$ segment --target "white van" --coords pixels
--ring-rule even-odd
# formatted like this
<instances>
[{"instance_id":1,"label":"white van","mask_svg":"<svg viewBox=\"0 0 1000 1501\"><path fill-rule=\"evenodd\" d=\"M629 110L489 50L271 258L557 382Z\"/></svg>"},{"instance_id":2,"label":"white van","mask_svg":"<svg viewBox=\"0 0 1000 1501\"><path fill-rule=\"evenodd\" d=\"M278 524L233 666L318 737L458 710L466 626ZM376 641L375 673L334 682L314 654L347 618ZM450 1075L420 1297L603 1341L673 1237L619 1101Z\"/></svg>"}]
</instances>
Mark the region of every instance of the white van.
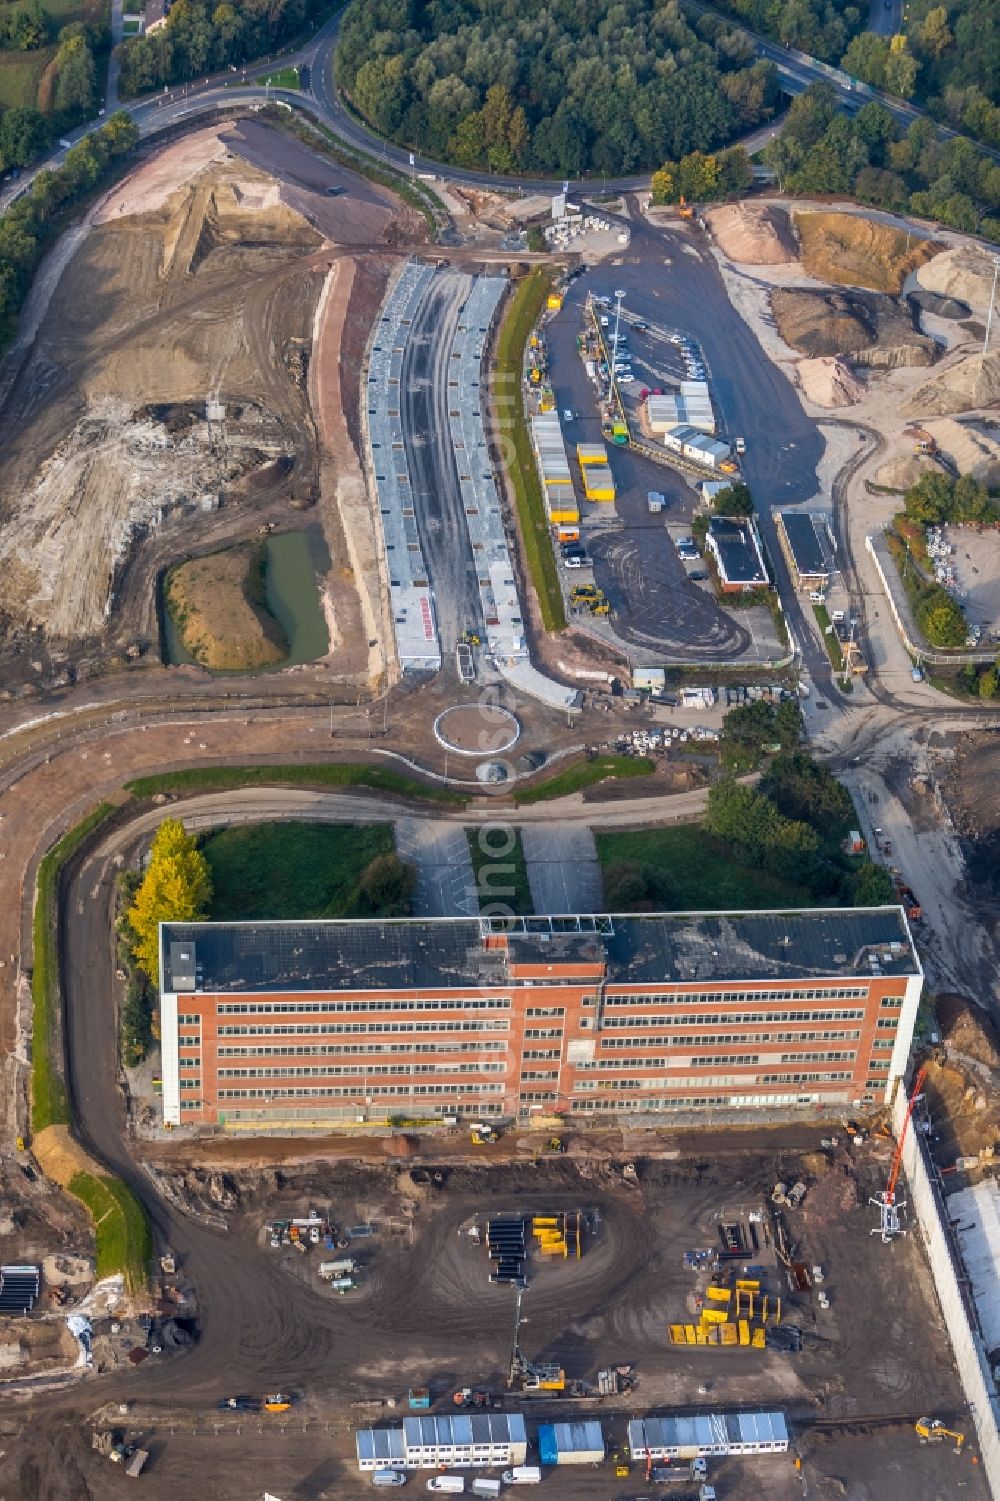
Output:
<instances>
[{"instance_id":1,"label":"white van","mask_svg":"<svg viewBox=\"0 0 1000 1501\"><path fill-rule=\"evenodd\" d=\"M502 1475L503 1483L507 1485L532 1485L541 1483L542 1477L541 1469L536 1466L521 1466L504 1471Z\"/></svg>"},{"instance_id":2,"label":"white van","mask_svg":"<svg viewBox=\"0 0 1000 1501\"><path fill-rule=\"evenodd\" d=\"M373 1471L372 1482L375 1487L396 1487L406 1484L407 1476L402 1472L389 1469Z\"/></svg>"},{"instance_id":3,"label":"white van","mask_svg":"<svg viewBox=\"0 0 1000 1501\"><path fill-rule=\"evenodd\" d=\"M500 1480L482 1477L474 1479L472 1483L472 1493L476 1496L484 1498L484 1501L498 1501L501 1491L501 1484Z\"/></svg>"},{"instance_id":4,"label":"white van","mask_svg":"<svg viewBox=\"0 0 1000 1501\"><path fill-rule=\"evenodd\" d=\"M465 1478L458 1475L440 1474L430 1479L425 1483L429 1492L442 1492L452 1494L465 1493Z\"/></svg>"}]
</instances>

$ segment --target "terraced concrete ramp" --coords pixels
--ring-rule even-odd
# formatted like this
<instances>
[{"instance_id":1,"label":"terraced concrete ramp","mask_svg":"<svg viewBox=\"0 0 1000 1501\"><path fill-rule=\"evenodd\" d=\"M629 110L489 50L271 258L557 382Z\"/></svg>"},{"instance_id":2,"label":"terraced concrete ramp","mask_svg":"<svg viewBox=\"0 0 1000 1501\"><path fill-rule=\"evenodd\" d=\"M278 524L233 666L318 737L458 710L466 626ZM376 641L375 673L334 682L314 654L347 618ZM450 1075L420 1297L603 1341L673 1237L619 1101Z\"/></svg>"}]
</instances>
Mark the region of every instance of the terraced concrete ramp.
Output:
<instances>
[{"instance_id":1,"label":"terraced concrete ramp","mask_svg":"<svg viewBox=\"0 0 1000 1501\"><path fill-rule=\"evenodd\" d=\"M479 909L475 878L466 833L460 826L415 819L398 819L394 827L399 858L417 867L417 883L414 898L414 915L420 917L478 917Z\"/></svg>"},{"instance_id":2,"label":"terraced concrete ramp","mask_svg":"<svg viewBox=\"0 0 1000 1501\"><path fill-rule=\"evenodd\" d=\"M595 843L591 829L565 824L547 824L538 827L527 825L520 829L531 895L535 912L542 915L593 913L601 910L603 897Z\"/></svg>"}]
</instances>

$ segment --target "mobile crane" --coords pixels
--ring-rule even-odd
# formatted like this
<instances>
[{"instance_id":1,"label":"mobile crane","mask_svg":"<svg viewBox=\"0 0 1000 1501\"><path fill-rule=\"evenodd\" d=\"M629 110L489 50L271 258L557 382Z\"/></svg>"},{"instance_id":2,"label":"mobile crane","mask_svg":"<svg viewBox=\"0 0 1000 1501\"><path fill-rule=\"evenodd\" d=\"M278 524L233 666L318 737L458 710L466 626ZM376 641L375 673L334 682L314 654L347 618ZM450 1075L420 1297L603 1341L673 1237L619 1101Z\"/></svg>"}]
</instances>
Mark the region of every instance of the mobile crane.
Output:
<instances>
[{"instance_id":1,"label":"mobile crane","mask_svg":"<svg viewBox=\"0 0 1000 1501\"><path fill-rule=\"evenodd\" d=\"M539 1391L564 1392L566 1388L565 1372L558 1364L539 1364L528 1361L520 1347L519 1336L523 1288L517 1287L516 1292L514 1325L511 1358L508 1375L508 1387L512 1389L519 1384L524 1391Z\"/></svg>"},{"instance_id":2,"label":"mobile crane","mask_svg":"<svg viewBox=\"0 0 1000 1501\"><path fill-rule=\"evenodd\" d=\"M916 1076L890 1169L886 1189L869 1202L880 1210L880 1223L870 1233L880 1234L883 1244L888 1244L903 1232L899 1211L906 1206L897 1202L896 1188L902 1164L903 1149L915 1105L921 1097L921 1090L927 1071L925 1066L921 1066Z\"/></svg>"}]
</instances>

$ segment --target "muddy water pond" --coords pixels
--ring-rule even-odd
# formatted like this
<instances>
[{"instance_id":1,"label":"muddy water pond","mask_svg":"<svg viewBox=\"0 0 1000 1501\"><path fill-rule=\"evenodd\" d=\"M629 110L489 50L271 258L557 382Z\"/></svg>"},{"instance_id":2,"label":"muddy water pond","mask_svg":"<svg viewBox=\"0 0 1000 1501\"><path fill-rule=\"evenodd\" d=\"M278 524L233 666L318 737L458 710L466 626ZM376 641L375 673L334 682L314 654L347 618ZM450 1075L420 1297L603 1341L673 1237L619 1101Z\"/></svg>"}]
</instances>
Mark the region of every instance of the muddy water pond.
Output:
<instances>
[{"instance_id":1,"label":"muddy water pond","mask_svg":"<svg viewBox=\"0 0 1000 1501\"><path fill-rule=\"evenodd\" d=\"M288 656L275 667L262 669L270 671L317 660L329 651L329 636L320 596L320 579L329 571L330 559L320 527L313 527L303 530L274 534L265 541L265 606L281 625L289 646ZM161 584L160 614L163 628L163 659L168 665L193 664L195 659L185 646L180 632L163 597Z\"/></svg>"}]
</instances>

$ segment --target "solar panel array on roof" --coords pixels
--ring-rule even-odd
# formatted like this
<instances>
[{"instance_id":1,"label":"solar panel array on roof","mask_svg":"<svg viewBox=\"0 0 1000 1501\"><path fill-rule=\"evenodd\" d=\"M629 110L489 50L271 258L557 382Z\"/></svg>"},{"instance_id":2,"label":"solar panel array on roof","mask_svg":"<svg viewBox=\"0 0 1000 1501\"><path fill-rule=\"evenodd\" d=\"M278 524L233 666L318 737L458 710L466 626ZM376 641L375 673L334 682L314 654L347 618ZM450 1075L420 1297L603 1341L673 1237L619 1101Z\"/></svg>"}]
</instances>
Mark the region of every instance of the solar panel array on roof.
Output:
<instances>
[{"instance_id":1,"label":"solar panel array on roof","mask_svg":"<svg viewBox=\"0 0 1000 1501\"><path fill-rule=\"evenodd\" d=\"M12 1265L0 1266L0 1314L11 1316L23 1316L30 1313L39 1295L40 1285L40 1268L34 1265Z\"/></svg>"}]
</instances>

